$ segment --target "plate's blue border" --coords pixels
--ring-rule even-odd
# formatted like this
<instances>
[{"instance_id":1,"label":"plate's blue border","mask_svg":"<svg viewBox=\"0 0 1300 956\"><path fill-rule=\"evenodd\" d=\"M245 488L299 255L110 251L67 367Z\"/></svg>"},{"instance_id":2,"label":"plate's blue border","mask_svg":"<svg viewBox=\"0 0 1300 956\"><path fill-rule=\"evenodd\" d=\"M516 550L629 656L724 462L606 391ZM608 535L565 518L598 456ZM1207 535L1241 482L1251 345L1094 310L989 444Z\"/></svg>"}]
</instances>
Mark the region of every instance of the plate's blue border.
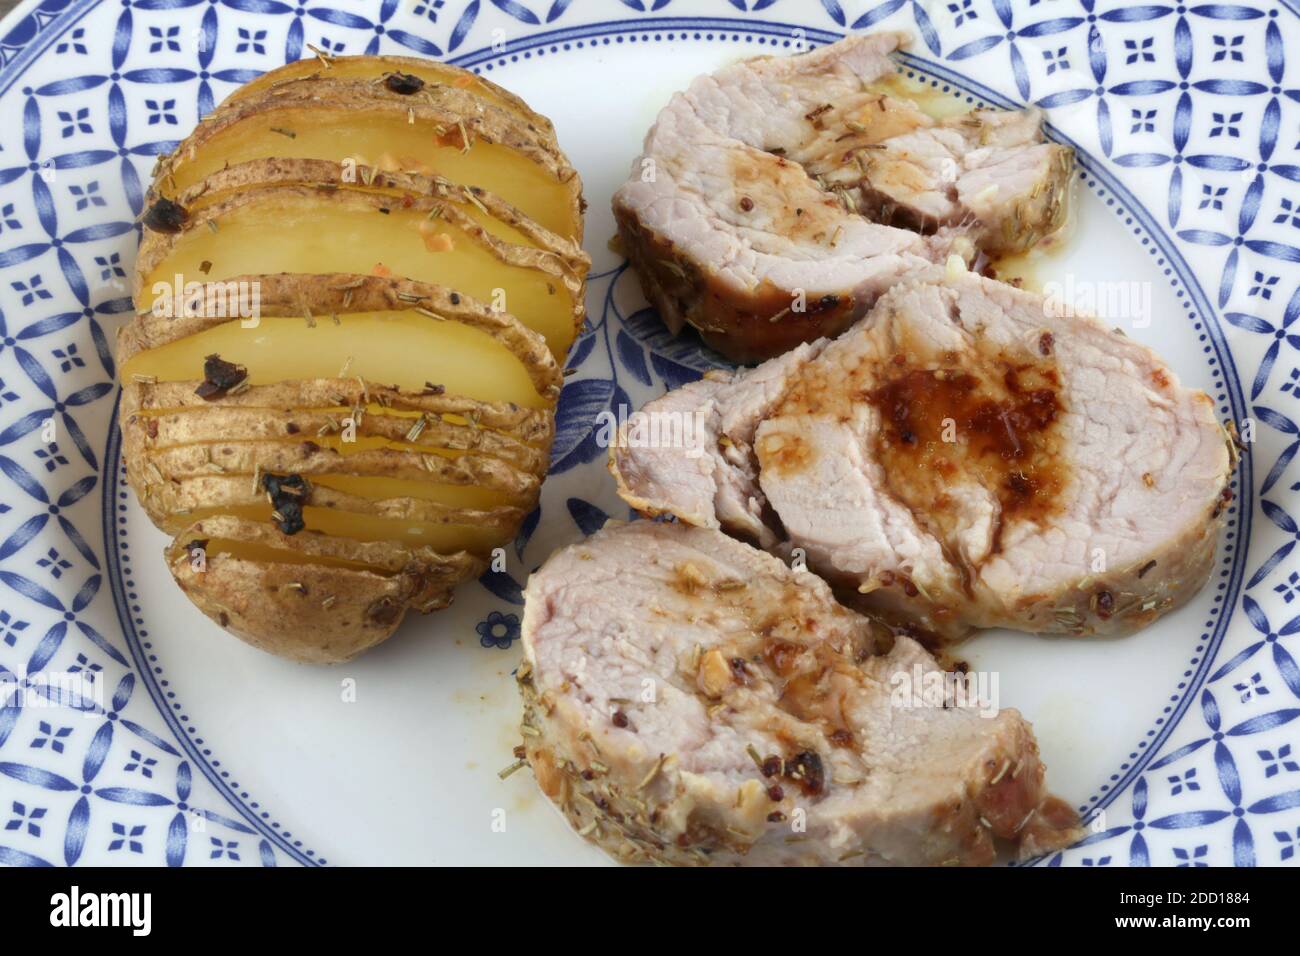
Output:
<instances>
[{"instance_id":1,"label":"plate's blue border","mask_svg":"<svg viewBox=\"0 0 1300 956\"><path fill-rule=\"evenodd\" d=\"M294 860L305 865L322 865L325 861L288 838L257 803L236 792L216 760L210 757L176 716L181 710L160 684L163 669L150 661L129 608L120 561L120 524L114 518L121 486L116 401L105 452L106 473L102 485L105 548L115 607L136 668L155 705L187 754L245 821ZM1197 668L1171 700L1172 711L1157 719L1114 780L1104 786L1080 808L1090 814L1106 808L1141 773L1186 712L1206 678L1234 614L1244 573L1254 504L1253 467L1248 448L1236 477L1236 536L1231 543L1233 556L1226 588L1221 591L1211 616L1218 619L1196 650ZM447 60L465 68L487 70L526 58L547 47L555 54L594 40L622 42L623 36L650 33L681 33L672 39L713 41L717 34L747 34L784 37L788 47L792 29L801 29L809 42L820 44L838 40L844 33L773 21L667 17L609 21L542 32L511 43L505 53L485 47ZM1189 296L1192 321L1199 320L1208 336L1224 380L1222 401L1227 401L1236 420L1245 419L1247 410L1237 370L1214 309L1182 256L1143 204L1117 179L1059 130L1049 126L1050 136L1077 149L1080 168L1118 199L1165 261ZM80 0L40 31L40 35L0 72L0 94L13 84L29 62L101 0ZM997 106L1012 107L1017 105L986 86L972 82L939 63L909 54L900 58L908 67Z\"/></svg>"}]
</instances>

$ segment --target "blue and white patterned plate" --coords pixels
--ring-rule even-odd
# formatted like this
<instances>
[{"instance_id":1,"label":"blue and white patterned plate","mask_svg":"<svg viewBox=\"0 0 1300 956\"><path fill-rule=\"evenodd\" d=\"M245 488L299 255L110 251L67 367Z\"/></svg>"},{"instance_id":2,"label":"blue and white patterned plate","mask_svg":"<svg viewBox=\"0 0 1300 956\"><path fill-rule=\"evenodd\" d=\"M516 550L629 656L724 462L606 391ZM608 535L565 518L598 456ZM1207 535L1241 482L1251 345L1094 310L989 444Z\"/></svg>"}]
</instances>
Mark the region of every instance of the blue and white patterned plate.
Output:
<instances>
[{"instance_id":1,"label":"blue and white patterned plate","mask_svg":"<svg viewBox=\"0 0 1300 956\"><path fill-rule=\"evenodd\" d=\"M1300 57L1300 14L1290 1L1192 4L1111 0L113 0L27 0L0 28L0 863L20 864L271 864L600 861L543 802L526 772L499 780L517 738L516 666L521 582L551 549L627 512L613 494L592 429L597 417L695 377L714 361L690 341L669 339L606 241L614 232L607 203L660 105L692 76L748 54L789 52L857 29L903 28L917 36L903 71L919 81L978 103L1046 106L1055 137L1078 148L1080 192L1074 235L1042 271L1076 289L1139 290L1151 307L1115 316L1129 334L1158 347L1187 382L1203 387L1249 440L1215 574L1195 603L1138 636L1104 642L987 634L967 647L975 667L999 673L1001 698L1033 719L1056 787L1091 820L1093 835L1045 865L1274 865L1300 861L1300 523L1300 168ZM453 610L408 622L396 639L343 668L305 668L267 657L223 635L172 586L159 555L164 543L125 490L116 430L113 337L124 316L143 189L151 164L237 84L307 52L308 43L331 52L421 53L484 72L550 115L587 184L592 271L589 325L575 346L544 503L514 544L509 571L466 586Z\"/></svg>"}]
</instances>

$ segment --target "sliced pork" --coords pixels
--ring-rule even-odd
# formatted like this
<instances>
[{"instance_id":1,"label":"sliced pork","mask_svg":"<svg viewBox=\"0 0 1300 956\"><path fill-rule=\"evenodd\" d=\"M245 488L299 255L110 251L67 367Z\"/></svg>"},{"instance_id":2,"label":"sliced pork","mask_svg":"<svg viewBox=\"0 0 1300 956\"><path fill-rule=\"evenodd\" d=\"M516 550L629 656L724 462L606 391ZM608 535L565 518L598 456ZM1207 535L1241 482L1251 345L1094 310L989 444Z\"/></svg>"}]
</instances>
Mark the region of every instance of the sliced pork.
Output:
<instances>
[{"instance_id":1,"label":"sliced pork","mask_svg":"<svg viewBox=\"0 0 1300 956\"><path fill-rule=\"evenodd\" d=\"M800 56L753 58L697 79L662 110L613 205L622 243L655 307L674 331L689 323L712 345L738 362L768 358L802 342L837 334L863 315L878 295L913 271L956 252L970 261L979 249L990 255L1021 251L1057 229L1065 213L1072 151L1043 141L1040 112L976 111L939 120L880 86L896 69L889 56L904 39L897 33L855 36Z\"/></svg>"},{"instance_id":2,"label":"sliced pork","mask_svg":"<svg viewBox=\"0 0 1300 956\"><path fill-rule=\"evenodd\" d=\"M718 532L670 522L610 525L587 541L561 550L529 578L522 632L526 661L520 668L526 754L541 787L580 833L622 861L686 864L756 864L922 865L991 863L1002 839L1027 858L1067 844L1081 836L1073 810L1047 794L1032 728L1014 711L997 709L943 681L936 663L914 640L897 637L836 604L823 581Z\"/></svg>"},{"instance_id":3,"label":"sliced pork","mask_svg":"<svg viewBox=\"0 0 1300 956\"><path fill-rule=\"evenodd\" d=\"M937 269L889 291L862 322L835 341L815 343L746 372L719 373L653 401L631 419L610 459L623 497L637 509L732 533L811 566L860 606L902 625L950 639L987 626L1070 634L1123 633L1145 625L1187 600L1207 580L1236 457L1205 393L1185 388L1152 350L1042 297L958 269ZM662 412L690 423L686 450L642 439Z\"/></svg>"}]
</instances>

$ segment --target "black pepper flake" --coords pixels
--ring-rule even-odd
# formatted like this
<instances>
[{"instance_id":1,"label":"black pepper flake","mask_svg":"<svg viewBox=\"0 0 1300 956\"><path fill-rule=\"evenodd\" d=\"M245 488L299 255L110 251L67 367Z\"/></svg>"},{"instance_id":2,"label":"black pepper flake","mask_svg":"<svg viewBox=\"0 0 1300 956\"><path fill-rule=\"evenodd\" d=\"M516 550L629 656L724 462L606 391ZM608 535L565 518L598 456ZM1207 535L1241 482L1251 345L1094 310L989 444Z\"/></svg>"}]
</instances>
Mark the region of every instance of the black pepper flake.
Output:
<instances>
[{"instance_id":1,"label":"black pepper flake","mask_svg":"<svg viewBox=\"0 0 1300 956\"><path fill-rule=\"evenodd\" d=\"M185 546L187 551L192 555L196 550L201 552L206 550L206 548L209 542L209 539L193 539Z\"/></svg>"},{"instance_id":2,"label":"black pepper flake","mask_svg":"<svg viewBox=\"0 0 1300 956\"><path fill-rule=\"evenodd\" d=\"M168 199L160 198L151 205L144 215L142 221L145 227L155 232L172 234L180 232L188 218L188 211L178 203Z\"/></svg>"},{"instance_id":3,"label":"black pepper flake","mask_svg":"<svg viewBox=\"0 0 1300 956\"><path fill-rule=\"evenodd\" d=\"M763 760L761 768L762 775L769 778L775 776L781 772L782 768L782 762L780 758L774 755L770 755Z\"/></svg>"},{"instance_id":4,"label":"black pepper flake","mask_svg":"<svg viewBox=\"0 0 1300 956\"><path fill-rule=\"evenodd\" d=\"M225 396L230 390L246 380L248 373L245 367L221 359L219 355L214 353L205 357L204 370L204 381L195 389L195 394L206 401L212 401Z\"/></svg>"},{"instance_id":5,"label":"black pepper flake","mask_svg":"<svg viewBox=\"0 0 1300 956\"><path fill-rule=\"evenodd\" d=\"M766 818L768 822L776 823L783 822L787 819L785 814L779 811L772 811Z\"/></svg>"},{"instance_id":6,"label":"black pepper flake","mask_svg":"<svg viewBox=\"0 0 1300 956\"><path fill-rule=\"evenodd\" d=\"M461 305L461 298L459 294L455 292L451 292L449 297L451 304L456 305Z\"/></svg>"},{"instance_id":7,"label":"black pepper flake","mask_svg":"<svg viewBox=\"0 0 1300 956\"><path fill-rule=\"evenodd\" d=\"M425 84L424 80L414 75L398 72L388 74L384 76L384 86L391 92L403 95L411 95L418 92L424 88Z\"/></svg>"},{"instance_id":8,"label":"black pepper flake","mask_svg":"<svg viewBox=\"0 0 1300 956\"><path fill-rule=\"evenodd\" d=\"M815 751L803 751L786 763L786 776L797 783L804 795L817 795L823 792L825 784L825 770L820 756Z\"/></svg>"},{"instance_id":9,"label":"black pepper flake","mask_svg":"<svg viewBox=\"0 0 1300 956\"><path fill-rule=\"evenodd\" d=\"M1140 579L1156 566L1157 562L1155 560L1151 560L1140 569L1137 576Z\"/></svg>"},{"instance_id":10,"label":"black pepper flake","mask_svg":"<svg viewBox=\"0 0 1300 956\"><path fill-rule=\"evenodd\" d=\"M426 381L423 391L423 394L428 395L441 395L445 393L446 389L444 385L436 384Z\"/></svg>"},{"instance_id":11,"label":"black pepper flake","mask_svg":"<svg viewBox=\"0 0 1300 956\"><path fill-rule=\"evenodd\" d=\"M287 535L294 535L305 527L302 511L303 505L311 490L309 483L300 475L295 474L285 475L266 473L262 475L262 487L269 495L273 509L273 517L280 531Z\"/></svg>"}]
</instances>

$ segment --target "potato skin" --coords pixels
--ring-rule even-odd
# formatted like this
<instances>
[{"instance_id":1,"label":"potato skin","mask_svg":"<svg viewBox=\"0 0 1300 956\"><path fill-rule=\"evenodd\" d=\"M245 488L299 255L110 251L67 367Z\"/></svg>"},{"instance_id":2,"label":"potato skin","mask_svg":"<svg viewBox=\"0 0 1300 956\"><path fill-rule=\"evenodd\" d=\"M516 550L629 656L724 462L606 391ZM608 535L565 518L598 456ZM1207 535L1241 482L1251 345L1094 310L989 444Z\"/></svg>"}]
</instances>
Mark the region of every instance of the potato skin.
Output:
<instances>
[{"instance_id":1,"label":"potato skin","mask_svg":"<svg viewBox=\"0 0 1300 956\"><path fill-rule=\"evenodd\" d=\"M359 542L306 531L290 537L269 525L227 516L216 516L193 523L178 534L164 555L176 583L206 615L250 645L293 660L316 663L343 662L392 635L410 607L427 613L451 605L455 585L486 570L486 562L464 552L444 557L426 548L411 549L392 542ZM212 540L241 542L284 551L286 555L367 564L368 568L253 560L207 548Z\"/></svg>"}]
</instances>

